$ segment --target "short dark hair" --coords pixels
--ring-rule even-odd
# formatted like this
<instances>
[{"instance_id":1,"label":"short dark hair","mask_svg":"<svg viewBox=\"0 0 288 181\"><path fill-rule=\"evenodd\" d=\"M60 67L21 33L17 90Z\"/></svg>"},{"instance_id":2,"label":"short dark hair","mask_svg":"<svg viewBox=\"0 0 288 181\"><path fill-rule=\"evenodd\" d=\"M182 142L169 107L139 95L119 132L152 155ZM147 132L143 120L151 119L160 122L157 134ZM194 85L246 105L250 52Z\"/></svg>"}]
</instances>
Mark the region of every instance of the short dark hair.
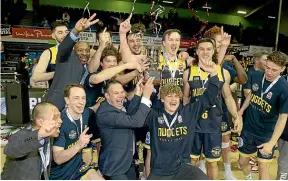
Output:
<instances>
[{"instance_id":1,"label":"short dark hair","mask_svg":"<svg viewBox=\"0 0 288 181\"><path fill-rule=\"evenodd\" d=\"M177 29L169 29L165 31L163 35L162 40L163 42L165 39L166 35L170 36L171 34L175 32L179 34L181 37L181 31Z\"/></svg>"},{"instance_id":2,"label":"short dark hair","mask_svg":"<svg viewBox=\"0 0 288 181\"><path fill-rule=\"evenodd\" d=\"M277 65L282 67L287 65L288 61L288 58L286 54L282 52L278 51L275 51L271 53L267 56L267 60L272 62L276 64Z\"/></svg>"},{"instance_id":3,"label":"short dark hair","mask_svg":"<svg viewBox=\"0 0 288 181\"><path fill-rule=\"evenodd\" d=\"M268 55L268 52L262 51L264 52L259 52L254 54L253 59L254 63L257 59L258 60L264 55Z\"/></svg>"},{"instance_id":4,"label":"short dark hair","mask_svg":"<svg viewBox=\"0 0 288 181\"><path fill-rule=\"evenodd\" d=\"M204 38L200 39L197 43L197 49L198 49L200 44L203 43L207 42L212 44L213 45L214 53L212 57L212 61L216 64L218 64L218 61L216 47L216 43L214 39L210 38ZM193 62L193 65L197 65L199 63L199 59L198 56L196 56Z\"/></svg>"},{"instance_id":5,"label":"short dark hair","mask_svg":"<svg viewBox=\"0 0 288 181\"><path fill-rule=\"evenodd\" d=\"M70 95L70 90L75 87L82 88L84 90L85 90L83 85L79 83L72 83L74 84L69 84L65 86L64 93L64 97L69 97Z\"/></svg>"},{"instance_id":6,"label":"short dark hair","mask_svg":"<svg viewBox=\"0 0 288 181\"><path fill-rule=\"evenodd\" d=\"M67 25L65 23L59 22L56 22L52 23L51 27L51 31L54 32L57 27L59 27L64 26L68 29Z\"/></svg>"},{"instance_id":7,"label":"short dark hair","mask_svg":"<svg viewBox=\"0 0 288 181\"><path fill-rule=\"evenodd\" d=\"M121 82L115 79L110 79L112 80L107 81L104 87L104 92L107 93L110 86L114 84L121 84L122 86Z\"/></svg>"},{"instance_id":8,"label":"short dark hair","mask_svg":"<svg viewBox=\"0 0 288 181\"><path fill-rule=\"evenodd\" d=\"M142 26L142 24L133 24L131 27L131 31L127 31L129 32L126 34L127 39L129 35L137 35L141 36L142 39L144 35L145 30L146 32L145 26Z\"/></svg>"},{"instance_id":9,"label":"short dark hair","mask_svg":"<svg viewBox=\"0 0 288 181\"><path fill-rule=\"evenodd\" d=\"M96 38L99 42L99 36L102 32L103 34L103 32L105 28L101 28L97 30L96 34ZM107 34L108 32L109 34L112 39L112 35L110 31L106 30Z\"/></svg>"},{"instance_id":10,"label":"short dark hair","mask_svg":"<svg viewBox=\"0 0 288 181\"><path fill-rule=\"evenodd\" d=\"M32 118L32 124L35 125L36 125L36 120L40 118L41 117L43 112L43 108L45 108L45 109L49 106L55 106L52 104L44 101L39 103L33 108L31 116Z\"/></svg>"},{"instance_id":11,"label":"short dark hair","mask_svg":"<svg viewBox=\"0 0 288 181\"><path fill-rule=\"evenodd\" d=\"M108 45L110 46L106 46L103 51L101 55L101 57L100 61L102 62L105 57L108 56L115 56L117 58L117 62L120 62L121 58L119 51L112 45Z\"/></svg>"}]
</instances>

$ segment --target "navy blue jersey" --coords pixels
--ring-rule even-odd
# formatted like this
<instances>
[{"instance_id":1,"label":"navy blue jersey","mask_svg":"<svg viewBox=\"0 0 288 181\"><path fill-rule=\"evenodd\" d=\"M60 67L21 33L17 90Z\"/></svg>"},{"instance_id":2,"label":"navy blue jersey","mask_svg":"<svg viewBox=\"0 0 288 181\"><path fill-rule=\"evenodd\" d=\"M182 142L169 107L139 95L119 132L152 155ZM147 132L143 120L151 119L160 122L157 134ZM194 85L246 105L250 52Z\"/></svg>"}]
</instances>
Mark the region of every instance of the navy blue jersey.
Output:
<instances>
[{"instance_id":1,"label":"navy blue jersey","mask_svg":"<svg viewBox=\"0 0 288 181\"><path fill-rule=\"evenodd\" d=\"M86 94L86 107L90 107L95 105L97 103L101 103L104 99L104 87L105 83L103 82L100 83L95 85L89 83L89 80L91 76L99 73L101 71L96 71L98 72L91 73L88 75L87 76L84 83L84 87Z\"/></svg>"},{"instance_id":2,"label":"navy blue jersey","mask_svg":"<svg viewBox=\"0 0 288 181\"><path fill-rule=\"evenodd\" d=\"M208 88L200 98L196 102L188 104L185 106L180 106L174 115L170 115L163 109L152 109L146 119L146 125L148 125L150 134L151 160L151 172L161 175L171 175L177 173L181 167L184 163L184 158L189 159L191 151L195 130L196 124L199 120L204 111L212 107L215 103L216 99L216 95L219 90L220 85L217 76L213 76L215 77L210 78ZM165 121L165 116L170 126L170 130ZM175 121L172 125L172 121L175 117Z\"/></svg>"},{"instance_id":3,"label":"navy blue jersey","mask_svg":"<svg viewBox=\"0 0 288 181\"><path fill-rule=\"evenodd\" d=\"M61 118L63 122L60 131L59 137L56 138L54 142L54 146L63 147L65 150L73 146L78 143L79 136L81 133L80 120L75 120L74 124L68 117L66 113L66 109L64 109L61 113ZM50 178L52 180L60 179L61 180L69 180L73 174L74 172L78 171L80 166L82 163L82 151L80 151L72 158L68 161L60 165L57 165L53 160L51 169ZM82 115L83 122L82 125L83 130L82 131L88 126L88 122L90 117L94 112L88 108L85 108L85 109Z\"/></svg>"},{"instance_id":4,"label":"navy blue jersey","mask_svg":"<svg viewBox=\"0 0 288 181\"><path fill-rule=\"evenodd\" d=\"M218 64L217 66L217 73L220 83L221 88L218 93L214 95L219 97L216 102L215 107L214 105L212 109L208 110L207 110L203 113L201 121L199 121L196 127L196 132L205 133L217 133L221 131L221 123L223 114L222 107L222 98L221 100L222 93L222 89L224 82L223 70ZM208 78L208 74L205 72L199 69L198 66L192 66L189 71L188 80L191 92L190 91L191 97L191 102L195 102L199 100L199 99L203 94L207 87L207 82L205 85L205 80L209 79Z\"/></svg>"},{"instance_id":5,"label":"navy blue jersey","mask_svg":"<svg viewBox=\"0 0 288 181\"><path fill-rule=\"evenodd\" d=\"M276 122L280 113L288 113L288 83L282 76L267 93L263 94L263 96L261 99L261 92L264 92L271 83L265 79L264 84L262 90L262 80L264 76L264 72L255 72L251 78L250 82L252 86L251 90L252 92L252 97L248 108L245 114L245 118L244 125L243 129L252 133L257 136L260 136L269 138L272 136Z\"/></svg>"}]
</instances>

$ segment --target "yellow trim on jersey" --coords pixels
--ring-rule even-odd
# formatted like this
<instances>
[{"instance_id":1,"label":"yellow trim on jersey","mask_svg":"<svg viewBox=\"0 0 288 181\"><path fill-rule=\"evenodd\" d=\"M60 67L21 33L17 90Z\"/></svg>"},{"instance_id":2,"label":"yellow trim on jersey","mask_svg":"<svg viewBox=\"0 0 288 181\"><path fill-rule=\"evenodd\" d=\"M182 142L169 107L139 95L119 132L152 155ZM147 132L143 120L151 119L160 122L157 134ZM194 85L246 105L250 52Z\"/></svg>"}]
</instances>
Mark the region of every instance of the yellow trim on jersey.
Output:
<instances>
[{"instance_id":1,"label":"yellow trim on jersey","mask_svg":"<svg viewBox=\"0 0 288 181\"><path fill-rule=\"evenodd\" d=\"M144 145L142 143L142 142L143 141L139 141L135 144L138 146Z\"/></svg>"},{"instance_id":2,"label":"yellow trim on jersey","mask_svg":"<svg viewBox=\"0 0 288 181\"><path fill-rule=\"evenodd\" d=\"M84 174L86 175L84 175L79 179L82 180L87 180L87 178L91 171L94 170L95 172L95 169L90 169Z\"/></svg>"},{"instance_id":3,"label":"yellow trim on jersey","mask_svg":"<svg viewBox=\"0 0 288 181\"><path fill-rule=\"evenodd\" d=\"M92 152L92 148L86 148L82 150L82 152L87 153L88 152Z\"/></svg>"},{"instance_id":4,"label":"yellow trim on jersey","mask_svg":"<svg viewBox=\"0 0 288 181\"><path fill-rule=\"evenodd\" d=\"M166 65L166 61L163 55L161 53L159 56L159 61L158 70L162 70L165 65ZM178 68L177 66L176 69L179 70L179 66L181 63L183 67L183 70L185 70L187 65L186 66L186 62L185 60L177 59L177 64ZM170 60L170 67L174 67L174 63L176 62L171 62Z\"/></svg>"},{"instance_id":5,"label":"yellow trim on jersey","mask_svg":"<svg viewBox=\"0 0 288 181\"><path fill-rule=\"evenodd\" d=\"M222 136L225 136L231 134L231 131L225 131L227 132L222 132Z\"/></svg>"},{"instance_id":6,"label":"yellow trim on jersey","mask_svg":"<svg viewBox=\"0 0 288 181\"><path fill-rule=\"evenodd\" d=\"M200 157L200 155L190 155L190 158L195 159L199 159Z\"/></svg>"},{"instance_id":7,"label":"yellow trim on jersey","mask_svg":"<svg viewBox=\"0 0 288 181\"><path fill-rule=\"evenodd\" d=\"M54 47L53 45L53 47L49 48L51 52L51 59L50 63L53 64L57 63L56 62L56 61L58 50L55 45Z\"/></svg>"},{"instance_id":8,"label":"yellow trim on jersey","mask_svg":"<svg viewBox=\"0 0 288 181\"><path fill-rule=\"evenodd\" d=\"M217 162L221 160L221 157L217 158L206 158L204 159L208 162Z\"/></svg>"},{"instance_id":9,"label":"yellow trim on jersey","mask_svg":"<svg viewBox=\"0 0 288 181\"><path fill-rule=\"evenodd\" d=\"M144 143L143 142L143 147L150 150L150 148L151 150L150 145L148 145Z\"/></svg>"},{"instance_id":10,"label":"yellow trim on jersey","mask_svg":"<svg viewBox=\"0 0 288 181\"><path fill-rule=\"evenodd\" d=\"M207 78L208 74L207 72L203 72L201 69L200 72L201 75L199 75L198 68L198 66L192 66L190 69L190 74L189 81L193 81L194 76L200 76L201 78L201 80L205 80ZM219 81L222 81L223 83L224 80L222 72L222 67L220 65L216 65L217 75L219 79Z\"/></svg>"},{"instance_id":11,"label":"yellow trim on jersey","mask_svg":"<svg viewBox=\"0 0 288 181\"><path fill-rule=\"evenodd\" d=\"M244 157L249 157L258 155L257 154L257 152L249 154L247 154L243 153L238 150L239 154Z\"/></svg>"},{"instance_id":12,"label":"yellow trim on jersey","mask_svg":"<svg viewBox=\"0 0 288 181\"><path fill-rule=\"evenodd\" d=\"M273 161L273 158L269 159L265 159L257 157L258 162L260 162L269 163Z\"/></svg>"}]
</instances>

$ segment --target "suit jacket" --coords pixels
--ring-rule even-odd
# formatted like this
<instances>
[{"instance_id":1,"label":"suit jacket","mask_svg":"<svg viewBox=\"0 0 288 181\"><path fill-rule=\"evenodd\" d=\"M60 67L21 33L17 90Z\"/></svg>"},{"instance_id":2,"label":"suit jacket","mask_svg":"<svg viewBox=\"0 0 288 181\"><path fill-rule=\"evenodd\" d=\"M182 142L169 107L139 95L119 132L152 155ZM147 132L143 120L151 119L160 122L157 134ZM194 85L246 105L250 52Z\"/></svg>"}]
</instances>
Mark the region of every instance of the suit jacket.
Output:
<instances>
[{"instance_id":1,"label":"suit jacket","mask_svg":"<svg viewBox=\"0 0 288 181\"><path fill-rule=\"evenodd\" d=\"M85 70L84 66L80 61L78 57L73 50L73 48L76 43L77 42L73 41L69 34L68 34L61 44L59 45L58 50L56 62L56 66L52 84L51 85L48 92L47 101L53 104L60 110L61 110L65 107L64 94L64 89L67 84L76 83L80 83L81 79L85 72Z\"/></svg>"},{"instance_id":2,"label":"suit jacket","mask_svg":"<svg viewBox=\"0 0 288 181\"><path fill-rule=\"evenodd\" d=\"M133 146L134 128L142 127L148 114L150 109L146 104L140 103L141 97L137 96L134 96L127 111L127 113L112 106L106 101L101 104L96 113L96 119L100 134L102 147L101 148L99 159L99 167L103 175L108 176L113 176L123 174L127 172L131 165L133 158ZM138 108L137 103L139 106Z\"/></svg>"},{"instance_id":3,"label":"suit jacket","mask_svg":"<svg viewBox=\"0 0 288 181\"><path fill-rule=\"evenodd\" d=\"M4 147L4 152L7 156L6 161L4 165L3 171L1 174L1 179L6 180L41 180L41 176L42 172L41 170L42 166L42 162L41 157L39 152L39 148L43 146L38 139L38 131L34 131L24 128L11 136L8 141L8 144ZM50 170L50 165L47 171L49 176ZM50 154L50 164L52 157Z\"/></svg>"}]
</instances>

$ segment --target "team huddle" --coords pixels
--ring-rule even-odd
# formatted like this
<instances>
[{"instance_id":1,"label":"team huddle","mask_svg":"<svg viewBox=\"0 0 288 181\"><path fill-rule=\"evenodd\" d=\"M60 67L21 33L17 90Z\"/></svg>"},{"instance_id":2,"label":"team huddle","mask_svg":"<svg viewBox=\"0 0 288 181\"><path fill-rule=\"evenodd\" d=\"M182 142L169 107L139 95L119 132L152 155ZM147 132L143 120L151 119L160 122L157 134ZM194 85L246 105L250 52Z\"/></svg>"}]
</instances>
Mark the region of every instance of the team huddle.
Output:
<instances>
[{"instance_id":1,"label":"team huddle","mask_svg":"<svg viewBox=\"0 0 288 181\"><path fill-rule=\"evenodd\" d=\"M247 179L252 179L249 161L251 156L257 154L259 165L259 179L270 179L268 163L272 161L277 141L282 161L278 163L277 179L288 179L288 153L288 128L286 123L288 112L288 78L281 76L288 63L287 54L277 51L268 54L264 52L254 56L255 66L249 70L247 74L235 56L225 55L230 44L231 36L224 32L223 28L214 27L206 31L203 38L198 41L192 56L185 52L178 53L181 37L180 30L170 29L163 34L163 49L159 55L158 68L161 79L159 84L155 84L155 78L149 75L149 61L143 45L143 33L131 30L130 17L120 24L119 34L120 38L120 50L111 43L111 34L104 29L98 32L99 46L96 52L91 51L87 43L78 41L80 33L98 21L93 14L89 19L80 19L70 33L65 25L59 24L53 27L53 37L57 42L57 46L44 51L32 77L33 81L50 81L51 85L49 90L47 103L40 103L34 108L32 118L33 123L31 128L22 130L11 136L4 152L8 157L1 175L3 179L71 179L76 180L81 179L98 180L102 179L119 180L139 180L137 143L143 143L148 150L144 152L145 164L142 179L161 180L188 180L219 179L217 162L222 158L224 165L224 179L229 180L237 180L231 169L230 146L230 132L238 133L243 144L238 145L240 167ZM243 85L243 100L239 110L231 92L233 83ZM27 173L20 175L21 169L9 170L21 161L22 166L28 164L28 159L17 160L25 157L34 160L36 164L29 164L31 169L37 170L32 174ZM92 148L96 145L98 154L98 167L94 162ZM231 113L233 125L228 120ZM54 137L53 143L49 137ZM26 141L21 141L21 136Z\"/></svg>"}]
</instances>

